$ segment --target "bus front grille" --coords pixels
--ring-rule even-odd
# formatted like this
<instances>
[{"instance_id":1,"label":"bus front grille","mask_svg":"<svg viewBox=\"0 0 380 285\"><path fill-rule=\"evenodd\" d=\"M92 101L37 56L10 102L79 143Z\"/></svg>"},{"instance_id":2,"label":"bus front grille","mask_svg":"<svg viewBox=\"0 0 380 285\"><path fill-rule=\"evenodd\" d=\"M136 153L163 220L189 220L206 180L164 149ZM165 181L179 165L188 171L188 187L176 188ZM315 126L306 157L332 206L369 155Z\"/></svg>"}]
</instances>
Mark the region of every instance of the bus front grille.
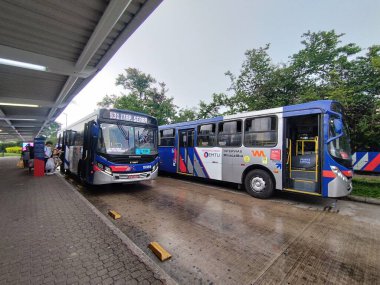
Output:
<instances>
[{"instance_id":1,"label":"bus front grille","mask_svg":"<svg viewBox=\"0 0 380 285\"><path fill-rule=\"evenodd\" d=\"M109 161L113 163L122 164L134 164L149 163L153 162L156 158L158 156L154 155L149 155L143 156L137 157L139 156L114 155L101 155Z\"/></svg>"}]
</instances>

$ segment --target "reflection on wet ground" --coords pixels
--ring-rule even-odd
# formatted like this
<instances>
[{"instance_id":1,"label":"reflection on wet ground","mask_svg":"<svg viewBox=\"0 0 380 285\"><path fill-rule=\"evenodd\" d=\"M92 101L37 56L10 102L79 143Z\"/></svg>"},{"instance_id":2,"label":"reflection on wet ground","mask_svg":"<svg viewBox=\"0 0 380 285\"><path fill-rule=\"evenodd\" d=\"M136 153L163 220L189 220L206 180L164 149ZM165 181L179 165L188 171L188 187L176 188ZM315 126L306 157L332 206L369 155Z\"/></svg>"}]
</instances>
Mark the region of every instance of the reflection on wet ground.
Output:
<instances>
[{"instance_id":1,"label":"reflection on wet ground","mask_svg":"<svg viewBox=\"0 0 380 285\"><path fill-rule=\"evenodd\" d=\"M207 183L194 180L160 177L155 181L131 185L117 185L98 187L83 188L82 193L105 214L111 208L122 214L122 219L115 222L119 228L131 238L138 246L159 263L146 246L152 241L157 241L173 255L172 259L159 265L181 284L230 284L307 283L336 283L340 284L377 283L380 279L380 227L378 219L380 212L379 206L343 201L338 201L339 213L324 212L323 208L334 200L284 193L279 193L271 200L258 200L228 185L217 183Z\"/></svg>"}]
</instances>

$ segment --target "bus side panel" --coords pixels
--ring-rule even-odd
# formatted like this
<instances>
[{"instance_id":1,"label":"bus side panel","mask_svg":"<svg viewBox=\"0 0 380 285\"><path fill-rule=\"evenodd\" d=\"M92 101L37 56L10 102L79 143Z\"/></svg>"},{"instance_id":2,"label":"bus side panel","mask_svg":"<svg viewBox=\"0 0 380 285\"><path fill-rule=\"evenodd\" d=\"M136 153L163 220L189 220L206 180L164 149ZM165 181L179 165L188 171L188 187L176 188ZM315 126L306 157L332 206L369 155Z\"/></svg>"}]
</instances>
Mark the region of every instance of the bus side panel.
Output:
<instances>
[{"instance_id":1,"label":"bus side panel","mask_svg":"<svg viewBox=\"0 0 380 285\"><path fill-rule=\"evenodd\" d=\"M223 148L222 159L222 180L224 181L236 183L240 184L244 183L242 175L247 168L253 165L259 165L267 169L273 176L275 180L276 189L283 190L283 181L282 177L283 171L283 157L284 153L283 140L283 121L282 114L278 114L277 145L273 147L237 147Z\"/></svg>"},{"instance_id":2,"label":"bus side panel","mask_svg":"<svg viewBox=\"0 0 380 285\"><path fill-rule=\"evenodd\" d=\"M273 148L239 148L223 149L223 165L222 180L240 184L244 183L242 175L247 168L253 165L258 165L267 169L275 178L276 189L282 189L282 154L283 156L281 142L279 142L277 146ZM273 154L275 151L276 155L280 154L280 156L275 157Z\"/></svg>"},{"instance_id":3,"label":"bus side panel","mask_svg":"<svg viewBox=\"0 0 380 285\"><path fill-rule=\"evenodd\" d=\"M194 166L196 174L200 177L206 177L212 179L218 180L222 180L222 149L217 147L210 148L206 148L196 147L195 150Z\"/></svg>"},{"instance_id":4,"label":"bus side panel","mask_svg":"<svg viewBox=\"0 0 380 285\"><path fill-rule=\"evenodd\" d=\"M159 147L159 160L160 158L159 165L159 170L172 173L176 173L177 171L176 152L176 151L175 147Z\"/></svg>"}]
</instances>

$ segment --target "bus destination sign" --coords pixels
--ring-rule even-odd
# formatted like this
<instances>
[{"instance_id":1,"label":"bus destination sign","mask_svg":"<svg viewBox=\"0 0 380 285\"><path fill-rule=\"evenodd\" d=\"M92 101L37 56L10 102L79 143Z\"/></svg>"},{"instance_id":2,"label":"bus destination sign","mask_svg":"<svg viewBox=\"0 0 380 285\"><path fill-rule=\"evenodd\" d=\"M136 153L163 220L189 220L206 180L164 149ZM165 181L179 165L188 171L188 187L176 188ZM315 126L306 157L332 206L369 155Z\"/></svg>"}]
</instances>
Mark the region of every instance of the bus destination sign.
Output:
<instances>
[{"instance_id":1,"label":"bus destination sign","mask_svg":"<svg viewBox=\"0 0 380 285\"><path fill-rule=\"evenodd\" d=\"M114 111L108 111L110 112L105 112L103 116L110 119L126 121L138 123L148 123L148 118L146 117L137 115Z\"/></svg>"}]
</instances>

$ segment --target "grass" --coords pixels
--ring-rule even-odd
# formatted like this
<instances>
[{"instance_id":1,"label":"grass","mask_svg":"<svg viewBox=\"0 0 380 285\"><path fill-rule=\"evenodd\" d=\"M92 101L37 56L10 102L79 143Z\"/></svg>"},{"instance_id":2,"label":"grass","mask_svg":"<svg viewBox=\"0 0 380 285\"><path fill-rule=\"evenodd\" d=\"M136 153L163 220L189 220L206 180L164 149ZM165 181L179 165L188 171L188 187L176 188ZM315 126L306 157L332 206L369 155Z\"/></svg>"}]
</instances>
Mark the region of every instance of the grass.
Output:
<instances>
[{"instance_id":1,"label":"grass","mask_svg":"<svg viewBox=\"0 0 380 285\"><path fill-rule=\"evenodd\" d=\"M16 156L20 157L21 155L22 154L12 153L0 153L0 157L9 157Z\"/></svg>"},{"instance_id":2,"label":"grass","mask_svg":"<svg viewBox=\"0 0 380 285\"><path fill-rule=\"evenodd\" d=\"M353 182L353 190L351 194L351 195L367 197L376 198L380 198L380 176L374 176L354 175Z\"/></svg>"}]
</instances>

